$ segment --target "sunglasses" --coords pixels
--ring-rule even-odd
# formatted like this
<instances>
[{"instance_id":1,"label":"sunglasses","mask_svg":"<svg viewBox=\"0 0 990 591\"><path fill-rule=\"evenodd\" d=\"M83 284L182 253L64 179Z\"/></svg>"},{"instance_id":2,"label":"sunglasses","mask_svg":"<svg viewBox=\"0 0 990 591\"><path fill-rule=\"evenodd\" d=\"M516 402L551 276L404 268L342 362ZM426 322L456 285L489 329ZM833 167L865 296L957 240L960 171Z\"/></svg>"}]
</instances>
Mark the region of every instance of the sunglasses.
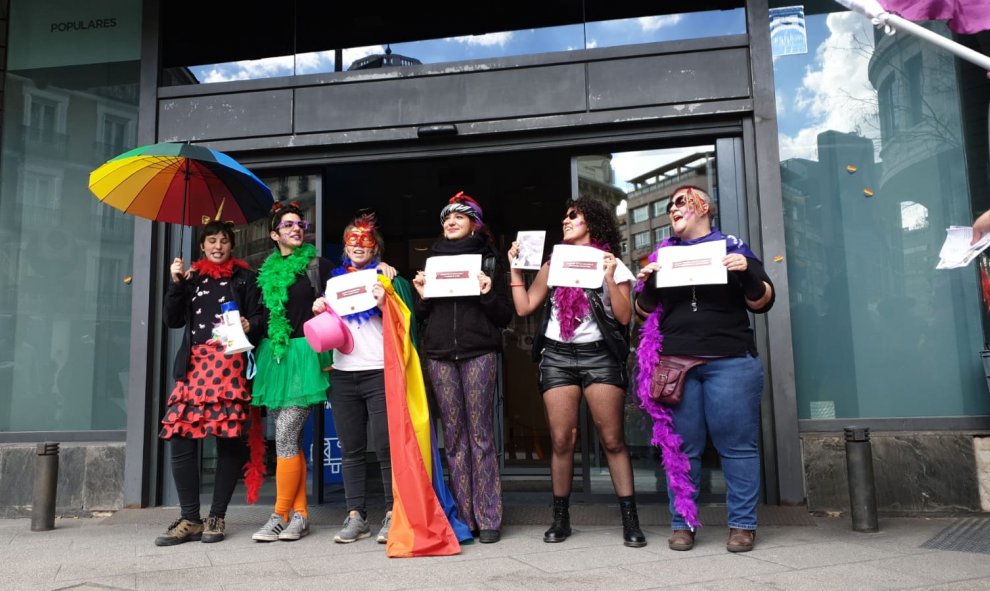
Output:
<instances>
[{"instance_id":1,"label":"sunglasses","mask_svg":"<svg viewBox=\"0 0 990 591\"><path fill-rule=\"evenodd\" d=\"M308 231L311 227L311 223L309 221L305 220L294 221L290 220L286 220L279 223L276 229L283 230L290 230L294 227L297 227L304 232Z\"/></svg>"},{"instance_id":2,"label":"sunglasses","mask_svg":"<svg viewBox=\"0 0 990 591\"><path fill-rule=\"evenodd\" d=\"M669 214L675 207L679 209L684 207L687 202L687 195L682 193L682 194L676 196L671 199L667 206L666 211Z\"/></svg>"},{"instance_id":3,"label":"sunglasses","mask_svg":"<svg viewBox=\"0 0 990 591\"><path fill-rule=\"evenodd\" d=\"M564 214L567 219L574 220L580 215L578 211L573 209Z\"/></svg>"}]
</instances>

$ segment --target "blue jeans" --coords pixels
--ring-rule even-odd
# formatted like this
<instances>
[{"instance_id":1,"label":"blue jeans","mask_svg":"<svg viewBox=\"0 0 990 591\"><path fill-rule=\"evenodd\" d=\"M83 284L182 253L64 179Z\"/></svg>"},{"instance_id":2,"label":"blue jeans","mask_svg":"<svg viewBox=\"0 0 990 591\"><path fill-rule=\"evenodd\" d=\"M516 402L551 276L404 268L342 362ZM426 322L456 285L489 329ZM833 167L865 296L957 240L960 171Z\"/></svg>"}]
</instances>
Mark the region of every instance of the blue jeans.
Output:
<instances>
[{"instance_id":1,"label":"blue jeans","mask_svg":"<svg viewBox=\"0 0 990 591\"><path fill-rule=\"evenodd\" d=\"M731 357L714 359L703 365L693 368L686 376L682 401L673 409L675 430L683 439L682 449L690 460L692 480L695 486L695 499L700 488L701 458L709 434L719 454L727 490L728 527L742 529L756 529L756 506L759 496L761 469L758 442L760 427L760 404L764 382L764 373L761 361L747 354L743 357ZM672 493L668 490L673 529L689 529L682 516L675 511Z\"/></svg>"}]
</instances>

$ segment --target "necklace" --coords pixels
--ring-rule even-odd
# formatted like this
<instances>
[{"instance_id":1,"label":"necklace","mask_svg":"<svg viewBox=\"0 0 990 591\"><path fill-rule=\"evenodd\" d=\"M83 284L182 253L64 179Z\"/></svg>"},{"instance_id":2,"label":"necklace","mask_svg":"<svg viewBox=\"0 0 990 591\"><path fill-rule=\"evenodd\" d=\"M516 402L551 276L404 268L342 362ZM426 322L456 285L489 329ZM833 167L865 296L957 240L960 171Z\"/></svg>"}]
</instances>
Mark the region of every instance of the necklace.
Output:
<instances>
[{"instance_id":1,"label":"necklace","mask_svg":"<svg viewBox=\"0 0 990 591\"><path fill-rule=\"evenodd\" d=\"M691 305L693 313L698 311L698 305L695 286L692 286L692 300Z\"/></svg>"}]
</instances>

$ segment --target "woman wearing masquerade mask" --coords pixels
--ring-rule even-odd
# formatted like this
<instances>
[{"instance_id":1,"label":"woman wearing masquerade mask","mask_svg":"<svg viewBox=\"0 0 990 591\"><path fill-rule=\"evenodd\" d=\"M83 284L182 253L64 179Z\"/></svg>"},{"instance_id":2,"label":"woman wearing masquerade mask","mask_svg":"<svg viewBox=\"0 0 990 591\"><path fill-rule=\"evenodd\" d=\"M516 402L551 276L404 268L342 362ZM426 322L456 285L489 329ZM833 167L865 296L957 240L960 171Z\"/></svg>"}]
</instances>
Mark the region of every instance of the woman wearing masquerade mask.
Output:
<instances>
[{"instance_id":1,"label":"woman wearing masquerade mask","mask_svg":"<svg viewBox=\"0 0 990 591\"><path fill-rule=\"evenodd\" d=\"M698 494L701 472L700 459L709 434L719 454L726 484L729 533L726 549L731 552L746 552L754 547L761 470L758 443L760 424L760 406L764 377L749 321L749 312L766 313L774 303L774 288L759 258L740 240L711 226L715 208L708 193L695 186L681 186L674 190L668 211L674 236L660 244L638 276L642 289L636 300L636 313L645 320L637 353L639 362L638 391L644 407L654 419L654 443L661 447L667 475L673 531L667 545L673 550L684 551L693 549L697 516L694 500ZM665 272L656 259L660 248L675 248L724 240L727 253L722 262L728 271L728 283L722 284L657 288L652 275ZM651 378L661 356L690 356L703 363L686 372L681 401L675 406L662 406L649 397Z\"/></svg>"},{"instance_id":2,"label":"woman wearing masquerade mask","mask_svg":"<svg viewBox=\"0 0 990 591\"><path fill-rule=\"evenodd\" d=\"M353 337L354 348L347 354L335 349L333 356L334 368L330 399L333 409L333 418L342 453L342 470L348 514L341 529L333 539L338 543L349 543L370 536L365 499L367 475L366 462L367 435L369 424L373 432L385 497L385 514L376 542L386 544L391 522L392 498L391 463L385 389L382 305L385 294L383 286L377 282L371 290L380 307L343 316ZM379 262L384 250L384 242L377 226L375 213L365 212L355 216L343 233L344 251L342 265L332 271L333 276L379 267L381 272L392 279L392 284L408 306L412 306L412 292L408 281L394 275L394 269ZM319 314L326 310L328 304L324 297L313 303L313 312Z\"/></svg>"},{"instance_id":3,"label":"woman wearing masquerade mask","mask_svg":"<svg viewBox=\"0 0 990 591\"><path fill-rule=\"evenodd\" d=\"M440 212L444 236L432 245L433 256L481 254L480 296L423 299L426 277L421 270L412 281L421 298L416 309L417 316L426 321L422 342L430 378L442 416L446 456L450 470L450 479L459 514L470 529L478 532L480 543L493 543L499 541L502 516L501 484L492 428L496 374L497 353L501 345L501 332L508 324L512 316L503 267L492 237L483 220L482 207L473 199L459 191Z\"/></svg>"},{"instance_id":4,"label":"woman wearing masquerade mask","mask_svg":"<svg viewBox=\"0 0 990 591\"><path fill-rule=\"evenodd\" d=\"M583 392L596 425L607 459L612 482L619 501L622 519L624 544L631 547L644 547L647 541L639 526L630 456L624 441L624 393L627 386L626 361L629 351L626 328L631 320L631 286L634 278L631 272L615 255L621 245L616 215L603 203L587 196L567 203L567 212L562 222L564 244L592 246L603 251L605 275L602 286L596 289L548 287L549 263L542 265L528 291L521 270L512 269L510 282L516 313L524 317L543 307L542 329L537 333L533 348L534 359L540 362L540 388L548 417L553 449L551 465L554 515L552 526L544 533L544 542L561 542L571 535L569 505L580 398ZM518 245L514 242L508 253L510 262L518 254Z\"/></svg>"},{"instance_id":5,"label":"woman wearing masquerade mask","mask_svg":"<svg viewBox=\"0 0 990 591\"><path fill-rule=\"evenodd\" d=\"M262 313L255 275L246 262L230 255L236 241L231 226L219 221L211 221L202 229L199 242L203 257L186 270L181 259L175 258L170 269L171 278L165 295L164 318L168 328L185 328L182 343L176 354L173 372L176 386L169 398L160 436L170 442L172 471L180 501L181 517L154 541L157 546L170 546L190 541L217 542L224 539L225 514L244 461L243 440L251 396L245 374L246 362L244 353L224 356L224 348L212 334L214 326L221 319L221 303L232 300L237 303L243 331L252 338L260 332ZM212 505L205 525L200 516L200 477L198 441L210 435L215 436L218 455Z\"/></svg>"},{"instance_id":6,"label":"woman wearing masquerade mask","mask_svg":"<svg viewBox=\"0 0 990 591\"><path fill-rule=\"evenodd\" d=\"M307 469L301 446L302 430L312 405L325 403L329 379L325 370L329 365L329 354L316 354L304 338L303 325L312 315L312 305L331 273L332 263L316 255L314 245L305 242L305 235L310 226L298 204L293 202L286 205L275 204L270 220L270 236L276 248L261 266L258 279L267 320L267 332L257 351L257 372L254 389L254 404L268 408L274 418L276 450L276 507L268 521L252 536L255 541L264 542L297 540L309 533L306 491ZM311 280L310 275L318 275L318 281Z\"/></svg>"}]
</instances>

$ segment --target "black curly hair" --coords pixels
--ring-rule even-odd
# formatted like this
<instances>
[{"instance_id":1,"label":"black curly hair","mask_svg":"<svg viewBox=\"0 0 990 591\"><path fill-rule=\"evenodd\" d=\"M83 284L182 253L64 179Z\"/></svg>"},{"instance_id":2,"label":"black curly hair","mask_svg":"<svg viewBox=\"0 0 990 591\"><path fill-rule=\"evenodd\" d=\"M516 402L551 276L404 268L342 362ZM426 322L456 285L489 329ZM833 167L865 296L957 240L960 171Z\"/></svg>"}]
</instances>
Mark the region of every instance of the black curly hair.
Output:
<instances>
[{"instance_id":1,"label":"black curly hair","mask_svg":"<svg viewBox=\"0 0 990 591\"><path fill-rule=\"evenodd\" d=\"M575 200L568 199L565 205L565 212L571 208L575 209L583 215L588 226L592 242L603 246L607 246L610 252L617 255L621 254L621 236L618 222L613 208L602 201L598 199L586 196L582 196Z\"/></svg>"}]
</instances>

